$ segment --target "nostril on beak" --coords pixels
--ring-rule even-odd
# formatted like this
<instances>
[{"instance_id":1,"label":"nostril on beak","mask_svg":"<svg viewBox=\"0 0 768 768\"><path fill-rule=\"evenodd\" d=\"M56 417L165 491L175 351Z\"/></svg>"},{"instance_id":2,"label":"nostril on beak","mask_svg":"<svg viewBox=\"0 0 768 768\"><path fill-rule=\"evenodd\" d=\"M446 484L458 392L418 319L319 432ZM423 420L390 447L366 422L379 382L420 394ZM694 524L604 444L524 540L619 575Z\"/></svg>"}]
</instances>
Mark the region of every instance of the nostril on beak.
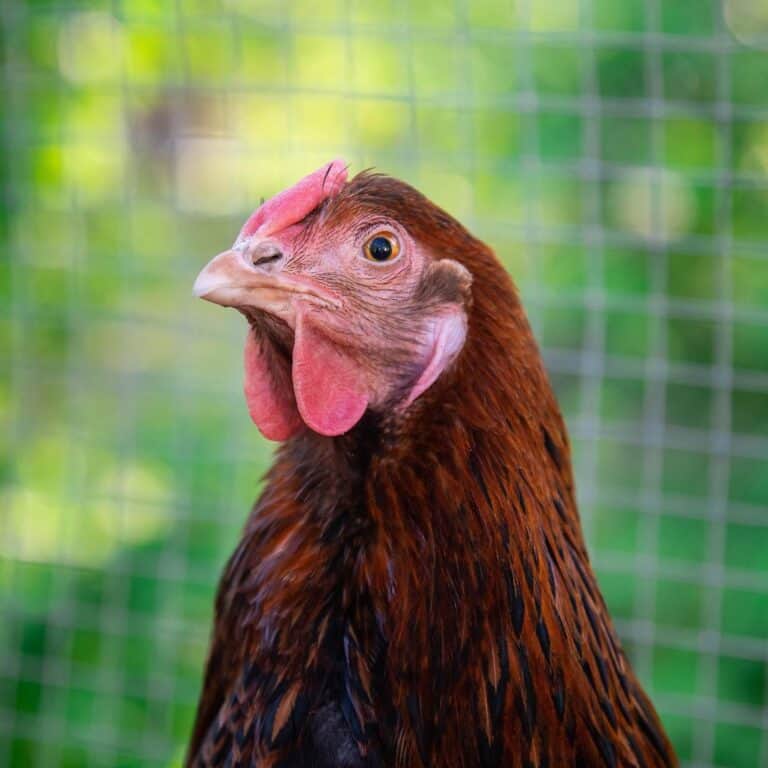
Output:
<instances>
[{"instance_id":1,"label":"nostril on beak","mask_svg":"<svg viewBox=\"0 0 768 768\"><path fill-rule=\"evenodd\" d=\"M283 253L276 245L265 243L255 248L251 255L251 262L253 266L269 270L278 264L283 258Z\"/></svg>"}]
</instances>

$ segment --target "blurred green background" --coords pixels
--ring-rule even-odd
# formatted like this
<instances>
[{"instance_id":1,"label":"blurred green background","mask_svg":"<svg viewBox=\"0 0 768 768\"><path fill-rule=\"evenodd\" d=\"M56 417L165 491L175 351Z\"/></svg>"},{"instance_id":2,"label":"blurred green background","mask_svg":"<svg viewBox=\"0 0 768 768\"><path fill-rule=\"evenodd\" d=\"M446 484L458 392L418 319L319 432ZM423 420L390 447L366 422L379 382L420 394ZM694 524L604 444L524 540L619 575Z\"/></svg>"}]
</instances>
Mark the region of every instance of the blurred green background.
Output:
<instances>
[{"instance_id":1,"label":"blurred green background","mask_svg":"<svg viewBox=\"0 0 768 768\"><path fill-rule=\"evenodd\" d=\"M520 287L572 433L584 525L602 587L630 652L686 766L768 767L768 2L761 0L540 0L406 2L209 0L82 2L5 0L0 6L0 353L0 766L179 766L194 710L208 635L215 583L257 491L272 450L248 420L241 391L242 319L191 298L192 279L210 256L230 244L243 219L259 202L336 155L346 156L354 172L370 165L410 181L494 245Z\"/></svg>"}]
</instances>

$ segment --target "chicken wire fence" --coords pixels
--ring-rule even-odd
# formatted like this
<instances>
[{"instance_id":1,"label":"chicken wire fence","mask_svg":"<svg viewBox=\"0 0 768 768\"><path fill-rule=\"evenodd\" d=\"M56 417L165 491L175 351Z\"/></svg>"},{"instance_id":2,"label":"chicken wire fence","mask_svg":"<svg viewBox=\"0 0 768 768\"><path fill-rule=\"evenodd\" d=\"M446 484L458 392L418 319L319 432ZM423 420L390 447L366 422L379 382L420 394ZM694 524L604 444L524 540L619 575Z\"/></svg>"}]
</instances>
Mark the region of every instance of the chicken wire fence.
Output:
<instances>
[{"instance_id":1,"label":"chicken wire fence","mask_svg":"<svg viewBox=\"0 0 768 768\"><path fill-rule=\"evenodd\" d=\"M209 630L214 586L258 488L271 451L248 420L240 391L241 321L191 299L191 281L208 258L231 242L243 218L258 202L338 154L356 171L371 165L412 182L494 246L519 285L571 432L583 524L602 589L640 677L651 694L685 766L768 766L768 2L761 0L539 0L415 2L205 0L85 2L7 1L0 4L2 62L0 260L0 446L0 766L178 766L193 716Z\"/></svg>"}]
</instances>

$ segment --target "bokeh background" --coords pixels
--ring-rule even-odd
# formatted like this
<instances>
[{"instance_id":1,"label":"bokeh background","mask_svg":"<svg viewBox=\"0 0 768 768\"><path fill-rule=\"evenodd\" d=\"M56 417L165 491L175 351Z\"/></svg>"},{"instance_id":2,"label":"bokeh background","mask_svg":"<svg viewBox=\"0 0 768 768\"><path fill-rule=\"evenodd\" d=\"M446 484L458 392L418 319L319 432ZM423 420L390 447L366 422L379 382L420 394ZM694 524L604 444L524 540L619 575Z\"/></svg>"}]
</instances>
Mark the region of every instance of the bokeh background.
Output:
<instances>
[{"instance_id":1,"label":"bokeh background","mask_svg":"<svg viewBox=\"0 0 768 768\"><path fill-rule=\"evenodd\" d=\"M360 0L133 0L127 1L3 0L0 14L0 766L178 766L191 724L206 649L215 582L235 542L272 451L250 423L241 394L242 318L191 298L191 284L200 266L231 242L243 219L259 202L334 156L346 156L354 172L371 165L414 183L495 247L521 289L571 431L584 525L600 582L624 640L686 766L768 767L768 2L761 0L463 0L364 2Z\"/></svg>"}]
</instances>

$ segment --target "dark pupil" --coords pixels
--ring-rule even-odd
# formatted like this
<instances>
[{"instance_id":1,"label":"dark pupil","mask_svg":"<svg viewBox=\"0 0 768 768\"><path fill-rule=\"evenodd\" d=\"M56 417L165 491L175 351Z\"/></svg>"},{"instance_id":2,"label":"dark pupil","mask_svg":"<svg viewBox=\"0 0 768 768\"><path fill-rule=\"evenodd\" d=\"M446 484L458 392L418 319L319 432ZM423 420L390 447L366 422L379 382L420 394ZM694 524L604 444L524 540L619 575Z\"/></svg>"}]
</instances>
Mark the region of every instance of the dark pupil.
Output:
<instances>
[{"instance_id":1,"label":"dark pupil","mask_svg":"<svg viewBox=\"0 0 768 768\"><path fill-rule=\"evenodd\" d=\"M392 251L392 244L386 237L378 236L371 241L369 248L371 258L377 261L385 261L390 258Z\"/></svg>"}]
</instances>

